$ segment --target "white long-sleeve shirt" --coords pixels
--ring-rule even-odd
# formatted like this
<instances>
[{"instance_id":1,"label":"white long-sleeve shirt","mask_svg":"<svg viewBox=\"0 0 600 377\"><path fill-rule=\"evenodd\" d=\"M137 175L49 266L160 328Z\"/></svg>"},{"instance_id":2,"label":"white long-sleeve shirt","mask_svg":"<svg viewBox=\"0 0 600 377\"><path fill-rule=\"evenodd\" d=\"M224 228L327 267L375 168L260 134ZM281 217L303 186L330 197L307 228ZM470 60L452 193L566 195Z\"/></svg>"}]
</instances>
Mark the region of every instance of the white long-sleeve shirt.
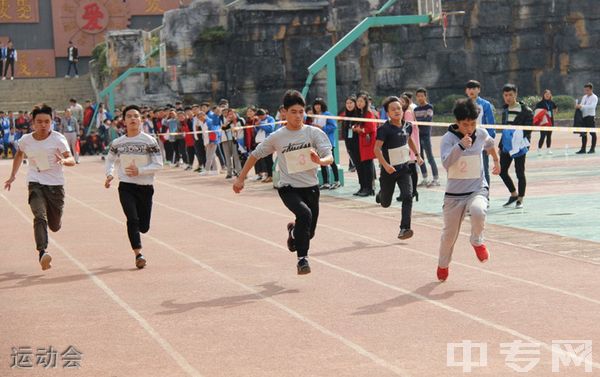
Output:
<instances>
[{"instance_id":1,"label":"white long-sleeve shirt","mask_svg":"<svg viewBox=\"0 0 600 377\"><path fill-rule=\"evenodd\" d=\"M131 183L141 185L152 185L154 180L154 174L163 168L163 163L161 153L156 139L145 133L141 132L137 136L131 137L124 135L114 140L110 146L105 165L105 170L106 176L113 176L114 169L117 162L119 163L118 173L118 177L121 182ZM125 170L126 167L124 161L130 164L133 160L139 171L139 175L132 177L126 175Z\"/></svg>"},{"instance_id":2,"label":"white long-sleeve shirt","mask_svg":"<svg viewBox=\"0 0 600 377\"><path fill-rule=\"evenodd\" d=\"M198 123L198 128L203 132L201 135L203 142L203 143L206 147L210 142L209 135L208 130L209 132L208 124L205 119L205 121L204 122L200 121Z\"/></svg>"},{"instance_id":3,"label":"white long-sleeve shirt","mask_svg":"<svg viewBox=\"0 0 600 377\"><path fill-rule=\"evenodd\" d=\"M200 131L201 131L200 124L200 120L196 117L193 118L192 126L193 136L194 140L199 141L202 136L202 134L196 133Z\"/></svg>"},{"instance_id":4,"label":"white long-sleeve shirt","mask_svg":"<svg viewBox=\"0 0 600 377\"><path fill-rule=\"evenodd\" d=\"M581 107L583 117L591 116L595 116L596 114L596 108L598 104L598 97L594 94L592 92L592 94L588 96L586 95L582 97L581 101L582 109Z\"/></svg>"}]
</instances>

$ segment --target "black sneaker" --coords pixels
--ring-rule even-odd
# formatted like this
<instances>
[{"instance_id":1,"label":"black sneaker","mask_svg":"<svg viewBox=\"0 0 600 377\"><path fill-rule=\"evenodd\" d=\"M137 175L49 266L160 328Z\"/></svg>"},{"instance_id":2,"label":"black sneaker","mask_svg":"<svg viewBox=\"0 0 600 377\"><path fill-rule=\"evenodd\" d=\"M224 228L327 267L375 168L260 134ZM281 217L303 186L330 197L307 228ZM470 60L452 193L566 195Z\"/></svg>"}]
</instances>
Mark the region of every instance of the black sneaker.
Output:
<instances>
[{"instance_id":1,"label":"black sneaker","mask_svg":"<svg viewBox=\"0 0 600 377\"><path fill-rule=\"evenodd\" d=\"M138 254L135 259L135 264L138 269L142 269L144 268L146 264L146 260L142 254Z\"/></svg>"},{"instance_id":2,"label":"black sneaker","mask_svg":"<svg viewBox=\"0 0 600 377\"><path fill-rule=\"evenodd\" d=\"M412 237L414 233L411 229L401 229L398 235L398 239L404 240Z\"/></svg>"},{"instance_id":3,"label":"black sneaker","mask_svg":"<svg viewBox=\"0 0 600 377\"><path fill-rule=\"evenodd\" d=\"M47 270L51 268L51 264L52 258L49 254L44 251L40 251L39 254L39 262L41 266L43 271Z\"/></svg>"},{"instance_id":4,"label":"black sneaker","mask_svg":"<svg viewBox=\"0 0 600 377\"><path fill-rule=\"evenodd\" d=\"M311 271L309 263L307 259L306 258L302 258L298 261L297 268L297 273L298 275L302 275L309 274Z\"/></svg>"},{"instance_id":5,"label":"black sneaker","mask_svg":"<svg viewBox=\"0 0 600 377\"><path fill-rule=\"evenodd\" d=\"M508 208L510 206L518 200L518 196L511 196L507 202L503 205L504 208Z\"/></svg>"},{"instance_id":6,"label":"black sneaker","mask_svg":"<svg viewBox=\"0 0 600 377\"><path fill-rule=\"evenodd\" d=\"M292 236L292 233L294 229L295 223L293 222L291 222L287 224L288 235L287 244L288 250L291 252L295 252L296 250L296 248L294 240Z\"/></svg>"},{"instance_id":7,"label":"black sneaker","mask_svg":"<svg viewBox=\"0 0 600 377\"><path fill-rule=\"evenodd\" d=\"M375 197L375 200L377 204L380 204L381 203L380 192L378 192Z\"/></svg>"}]
</instances>

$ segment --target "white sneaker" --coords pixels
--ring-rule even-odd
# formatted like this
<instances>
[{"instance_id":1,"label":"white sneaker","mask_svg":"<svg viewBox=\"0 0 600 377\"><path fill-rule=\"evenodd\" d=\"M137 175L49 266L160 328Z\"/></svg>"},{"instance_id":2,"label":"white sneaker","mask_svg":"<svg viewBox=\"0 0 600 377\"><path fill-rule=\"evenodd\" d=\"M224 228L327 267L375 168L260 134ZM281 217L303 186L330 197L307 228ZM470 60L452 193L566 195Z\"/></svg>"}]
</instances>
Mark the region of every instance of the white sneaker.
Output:
<instances>
[{"instance_id":1,"label":"white sneaker","mask_svg":"<svg viewBox=\"0 0 600 377\"><path fill-rule=\"evenodd\" d=\"M79 78L79 75L75 75L75 78Z\"/></svg>"},{"instance_id":2,"label":"white sneaker","mask_svg":"<svg viewBox=\"0 0 600 377\"><path fill-rule=\"evenodd\" d=\"M431 182L427 183L426 187L429 188L435 186L440 186L440 183L438 179L433 179Z\"/></svg>"},{"instance_id":3,"label":"white sneaker","mask_svg":"<svg viewBox=\"0 0 600 377\"><path fill-rule=\"evenodd\" d=\"M69 75L65 75L65 78L70 78L70 76Z\"/></svg>"},{"instance_id":4,"label":"white sneaker","mask_svg":"<svg viewBox=\"0 0 600 377\"><path fill-rule=\"evenodd\" d=\"M548 155L552 155L553 153L551 149L548 149L547 152Z\"/></svg>"},{"instance_id":5,"label":"white sneaker","mask_svg":"<svg viewBox=\"0 0 600 377\"><path fill-rule=\"evenodd\" d=\"M214 176L219 175L219 172L217 171L210 171L209 170L208 175Z\"/></svg>"}]
</instances>

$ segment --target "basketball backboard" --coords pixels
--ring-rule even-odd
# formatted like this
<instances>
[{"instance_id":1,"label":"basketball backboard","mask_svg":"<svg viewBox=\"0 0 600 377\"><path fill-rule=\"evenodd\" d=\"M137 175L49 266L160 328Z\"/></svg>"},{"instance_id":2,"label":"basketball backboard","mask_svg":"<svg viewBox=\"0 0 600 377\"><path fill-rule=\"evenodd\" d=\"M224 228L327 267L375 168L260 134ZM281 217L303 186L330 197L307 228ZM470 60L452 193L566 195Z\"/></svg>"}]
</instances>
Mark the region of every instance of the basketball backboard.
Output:
<instances>
[{"instance_id":1,"label":"basketball backboard","mask_svg":"<svg viewBox=\"0 0 600 377\"><path fill-rule=\"evenodd\" d=\"M442 16L442 0L418 0L418 11L419 15L430 15L431 17L432 23L436 22L440 20Z\"/></svg>"}]
</instances>

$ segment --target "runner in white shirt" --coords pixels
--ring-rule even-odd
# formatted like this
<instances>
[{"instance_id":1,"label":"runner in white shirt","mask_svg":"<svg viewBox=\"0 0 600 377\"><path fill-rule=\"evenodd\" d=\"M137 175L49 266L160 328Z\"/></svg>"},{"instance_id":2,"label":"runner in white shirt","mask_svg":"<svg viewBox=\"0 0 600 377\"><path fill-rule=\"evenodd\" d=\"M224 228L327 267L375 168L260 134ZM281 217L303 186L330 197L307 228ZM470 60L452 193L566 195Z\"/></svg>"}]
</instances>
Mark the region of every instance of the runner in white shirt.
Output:
<instances>
[{"instance_id":1,"label":"runner in white shirt","mask_svg":"<svg viewBox=\"0 0 600 377\"><path fill-rule=\"evenodd\" d=\"M145 233L149 230L152 206L154 173L163 168L163 160L157 140L151 136L141 131L142 127L141 109L137 106L131 105L124 109L123 113L127 130L126 134L114 140L109 147L109 152L106 159L105 168L106 179L104 187L109 188L114 177L115 162L119 161L118 174L120 182L118 190L120 202L127 219L127 231L130 243L135 256L136 267L140 269L146 265L146 258L141 254L142 247L140 233Z\"/></svg>"},{"instance_id":2,"label":"runner in white shirt","mask_svg":"<svg viewBox=\"0 0 600 377\"><path fill-rule=\"evenodd\" d=\"M48 241L48 228L55 233L61 228L61 222L64 205L64 181L63 166L74 166L75 162L69 151L69 146L66 139L62 134L51 130L52 120L52 108L45 106L34 109L32 115L34 132L23 136L19 141L16 155L13 162L11 175L4 185L5 189L9 190L25 157L29 160L27 179L28 187L28 201L34 217L34 234L39 262L44 270L51 268L52 257L47 253Z\"/></svg>"}]
</instances>

